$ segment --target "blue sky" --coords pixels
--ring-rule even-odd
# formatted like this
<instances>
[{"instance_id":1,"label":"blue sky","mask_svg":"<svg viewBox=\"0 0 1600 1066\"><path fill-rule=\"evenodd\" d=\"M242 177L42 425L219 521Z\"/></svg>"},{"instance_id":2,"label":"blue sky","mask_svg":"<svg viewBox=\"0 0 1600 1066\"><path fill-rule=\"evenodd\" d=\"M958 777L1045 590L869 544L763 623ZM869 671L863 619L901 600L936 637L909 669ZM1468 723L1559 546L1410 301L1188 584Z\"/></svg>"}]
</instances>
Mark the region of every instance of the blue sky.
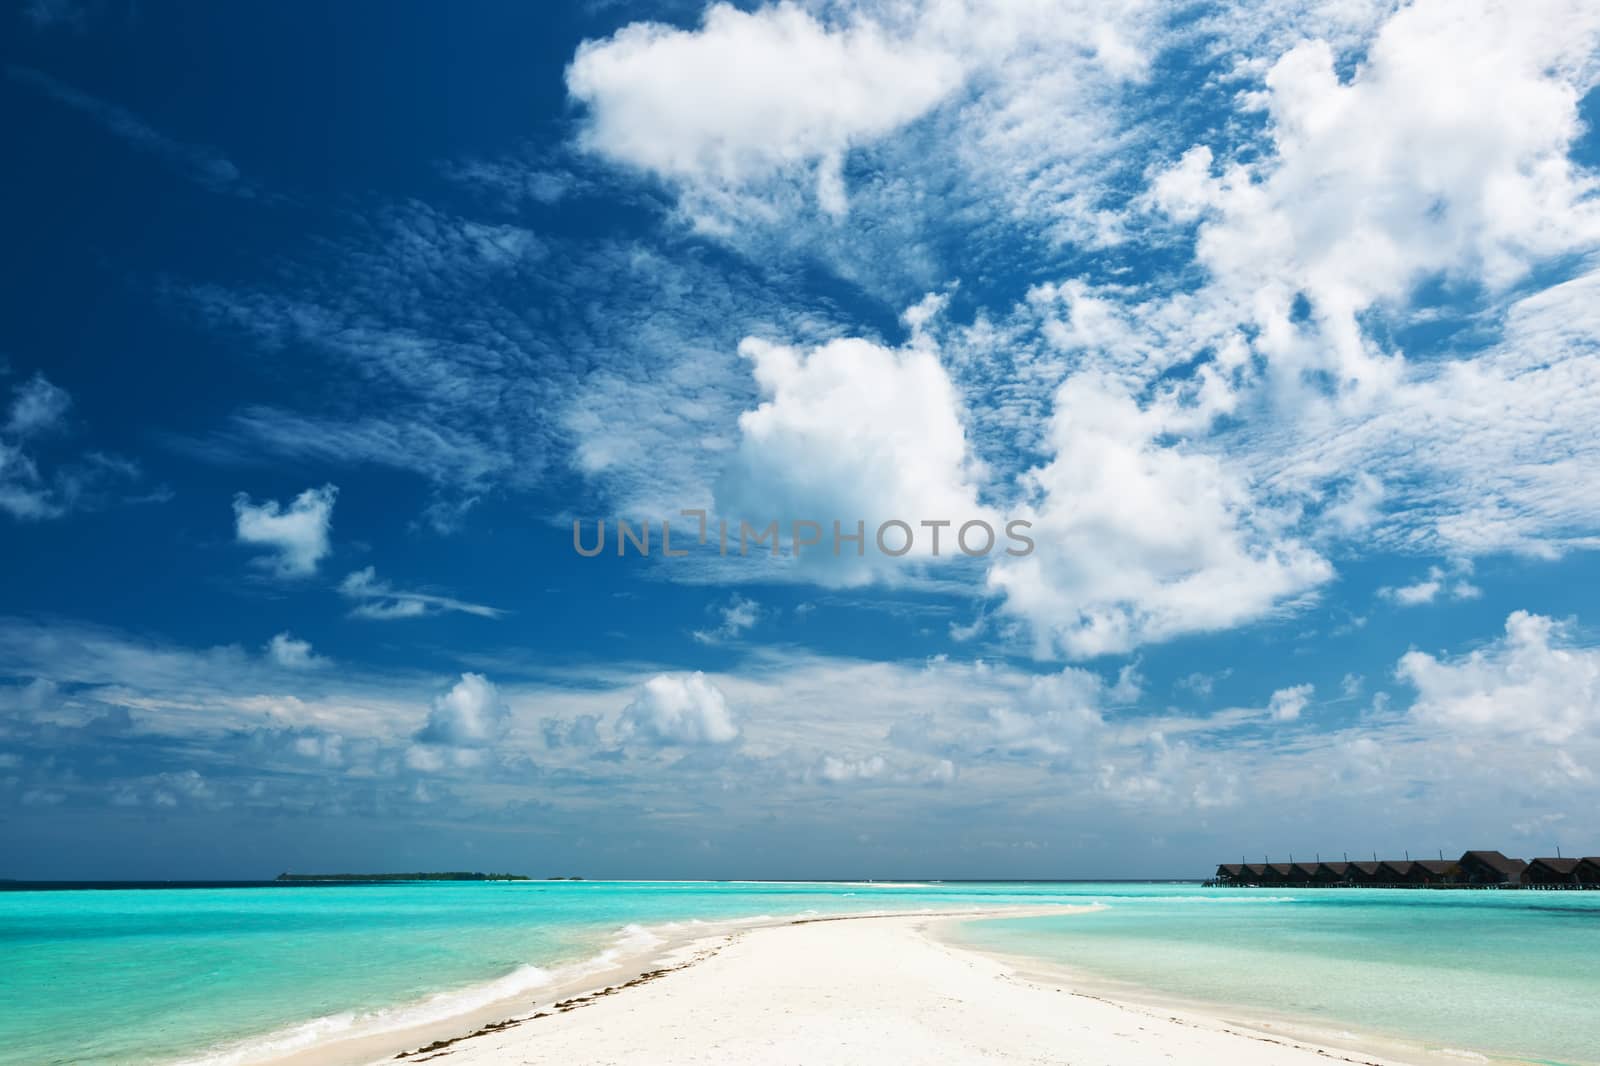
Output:
<instances>
[{"instance_id":1,"label":"blue sky","mask_svg":"<svg viewBox=\"0 0 1600 1066\"><path fill-rule=\"evenodd\" d=\"M1600 523L1599 14L1585 4L1125 5L1018 0L740 5L279 5L259 10L33 0L7 8L0 38L5 315L0 317L0 877L255 877L290 868L487 868L603 876L1186 876L1236 856L1500 847L1524 855L1599 851L1600 657L1594 602ZM1029 521L1029 556L733 556L578 556L572 522L695 525L683 508L737 522Z\"/></svg>"}]
</instances>

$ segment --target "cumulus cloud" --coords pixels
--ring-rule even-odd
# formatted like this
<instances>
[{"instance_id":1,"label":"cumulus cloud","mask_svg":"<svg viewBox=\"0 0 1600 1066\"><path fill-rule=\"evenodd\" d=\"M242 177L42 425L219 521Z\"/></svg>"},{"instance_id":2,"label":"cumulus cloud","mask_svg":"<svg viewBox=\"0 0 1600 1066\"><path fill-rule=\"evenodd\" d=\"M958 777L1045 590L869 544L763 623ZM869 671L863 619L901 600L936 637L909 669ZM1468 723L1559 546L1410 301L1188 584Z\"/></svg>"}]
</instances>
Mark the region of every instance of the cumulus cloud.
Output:
<instances>
[{"instance_id":1,"label":"cumulus cloud","mask_svg":"<svg viewBox=\"0 0 1600 1066\"><path fill-rule=\"evenodd\" d=\"M1396 675L1416 688L1417 696L1410 713L1417 721L1463 734L1500 734L1559 744L1600 731L1600 649L1577 645L1569 623L1519 610L1507 616L1503 638L1487 646L1451 660L1414 650L1400 658Z\"/></svg>"},{"instance_id":2,"label":"cumulus cloud","mask_svg":"<svg viewBox=\"0 0 1600 1066\"><path fill-rule=\"evenodd\" d=\"M1146 201L1195 228L1195 254L1208 283L1184 299L1218 328L1177 350L1206 353L1189 393L1198 409L1241 417L1216 443L1270 491L1320 510L1318 534L1464 558L1505 550L1546 555L1593 542L1596 490L1592 421L1600 354L1593 273L1522 296L1517 287L1548 272L1558 278L1600 241L1597 177L1572 157L1584 130L1579 103L1595 84L1600 17L1591 5L1555 1L1535 9L1493 1L1422 0L1386 14L1350 73L1337 71L1351 44L1305 39L1279 55L1239 68L1262 75L1257 90L1239 95L1244 111L1264 117L1263 136L1216 148L1198 144L1154 180ZM1465 325L1478 314L1489 338L1400 345L1394 331L1437 320ZM1386 593L1403 606L1473 595L1471 584L1430 576ZM1223 356L1230 343L1248 359Z\"/></svg>"},{"instance_id":3,"label":"cumulus cloud","mask_svg":"<svg viewBox=\"0 0 1600 1066\"><path fill-rule=\"evenodd\" d=\"M836 340L807 351L749 338L739 350L750 361L764 400L738 417L739 439L716 489L717 512L760 529L776 519L787 541L794 521L816 521L823 542L800 553L797 567L825 585L861 585L897 569L897 559L878 551L873 541L881 523L896 519L913 527L913 546L903 560L927 560L933 556L933 530L919 525L929 520L951 523L940 531L939 555L957 558L956 532L967 520L987 520L997 532L997 551L1005 544L1001 520L979 503L976 485L980 472L967 447L960 400L939 358L926 350L886 348L861 339ZM861 547L843 541L837 558L832 552L835 521L844 535L854 535L861 521L866 538ZM902 547L903 533L892 529L884 539L891 552ZM972 547L983 538L975 530Z\"/></svg>"},{"instance_id":4,"label":"cumulus cloud","mask_svg":"<svg viewBox=\"0 0 1600 1066\"><path fill-rule=\"evenodd\" d=\"M306 669L325 665L327 660L314 654L310 642L295 638L288 632L282 632L273 636L266 646L266 652L269 658L278 665L290 669Z\"/></svg>"},{"instance_id":5,"label":"cumulus cloud","mask_svg":"<svg viewBox=\"0 0 1600 1066\"><path fill-rule=\"evenodd\" d=\"M888 769L888 764L882 755L873 755L856 759L827 755L821 759L817 768L817 776L823 780L832 783L838 783L876 779L883 776Z\"/></svg>"},{"instance_id":6,"label":"cumulus cloud","mask_svg":"<svg viewBox=\"0 0 1600 1066\"><path fill-rule=\"evenodd\" d=\"M1310 684L1303 684L1277 690L1272 693L1268 706L1269 717L1275 721L1285 722L1298 720L1314 692L1314 686Z\"/></svg>"},{"instance_id":7,"label":"cumulus cloud","mask_svg":"<svg viewBox=\"0 0 1600 1066\"><path fill-rule=\"evenodd\" d=\"M285 509L275 499L253 504L248 494L238 493L233 500L237 538L240 543L269 549L272 554L258 558L256 562L281 577L303 577L315 574L318 562L331 552L329 539L332 513L338 489L330 484L303 491Z\"/></svg>"},{"instance_id":8,"label":"cumulus cloud","mask_svg":"<svg viewBox=\"0 0 1600 1066\"><path fill-rule=\"evenodd\" d=\"M1105 738L1102 706L1108 694L1104 679L1090 671L1069 667L1060 672L1031 679L1017 698L990 706L986 713L986 728L978 734L980 744L992 744L997 750L1014 755L1039 755L1055 760L1087 760Z\"/></svg>"},{"instance_id":9,"label":"cumulus cloud","mask_svg":"<svg viewBox=\"0 0 1600 1066\"><path fill-rule=\"evenodd\" d=\"M1445 272L1502 287L1518 279L1541 257L1585 245L1600 235L1600 212L1591 196L1595 180L1573 164L1568 151L1581 130L1575 79L1590 58L1600 14L1582 2L1550 4L1538 18L1519 4L1426 0L1403 7L1383 26L1352 78L1341 81L1329 43L1304 41L1279 58L1267 73L1263 90L1245 99L1268 115L1273 150L1256 161L1219 163L1207 147L1197 147L1154 185L1153 198L1178 218L1201 218L1197 255L1222 283L1250 302L1265 332L1261 349L1291 370L1330 372L1338 389L1381 389L1392 383L1399 366L1365 339L1356 317L1376 301L1401 297L1425 275ZM1305 296L1323 343L1297 343L1290 312L1297 294Z\"/></svg>"},{"instance_id":10,"label":"cumulus cloud","mask_svg":"<svg viewBox=\"0 0 1600 1066\"><path fill-rule=\"evenodd\" d=\"M951 56L904 41L892 41L877 24L859 17L838 28L825 26L800 6L785 2L745 12L723 2L708 7L700 29L688 32L657 23L633 23L606 40L584 42L567 70L568 92L588 109L581 144L610 159L677 180L734 188L792 168L813 167L817 201L826 211L839 215L847 206L842 170L848 149L914 120L958 85L963 71Z\"/></svg>"},{"instance_id":11,"label":"cumulus cloud","mask_svg":"<svg viewBox=\"0 0 1600 1066\"><path fill-rule=\"evenodd\" d=\"M510 712L497 687L481 674L466 672L448 692L434 700L425 727L415 735L420 744L459 748L481 748L493 743L503 735L509 723Z\"/></svg>"},{"instance_id":12,"label":"cumulus cloud","mask_svg":"<svg viewBox=\"0 0 1600 1066\"><path fill-rule=\"evenodd\" d=\"M383 621L416 618L443 612L459 612L487 618L498 618L505 613L501 609L435 594L397 589L388 581L378 578L374 567L367 567L347 575L338 587L343 596L356 602L350 613L352 617Z\"/></svg>"},{"instance_id":13,"label":"cumulus cloud","mask_svg":"<svg viewBox=\"0 0 1600 1066\"><path fill-rule=\"evenodd\" d=\"M1166 428L1158 412L1141 409L1126 391L1106 379L1080 375L1069 380L1057 393L1051 436L1054 460L1028 475L1035 501L1025 513L1032 521L1036 550L1026 557L1000 560L990 572L989 582L1006 596L1004 609L1031 624L1041 648L1079 657L1125 652L1139 645L1188 633L1220 630L1260 618L1313 590L1333 576L1331 564L1288 532L1285 519L1252 499L1246 481L1213 455L1158 443Z\"/></svg>"},{"instance_id":14,"label":"cumulus cloud","mask_svg":"<svg viewBox=\"0 0 1600 1066\"><path fill-rule=\"evenodd\" d=\"M739 730L722 691L699 671L688 675L659 675L646 682L622 712L618 725L618 733L624 740L636 738L663 745L727 744L738 737Z\"/></svg>"},{"instance_id":15,"label":"cumulus cloud","mask_svg":"<svg viewBox=\"0 0 1600 1066\"><path fill-rule=\"evenodd\" d=\"M1114 106L1121 86L1144 78L1161 42L1160 20L1143 4L1106 5L1078 0L957 0L926 4L768 4L744 13L723 2L710 7L697 31L640 22L581 48L568 72L568 91L588 107L584 144L609 159L666 177L678 187L679 205L698 226L736 244L819 245L836 269L870 286L883 282L883 270L852 261L864 246L902 257L888 272L914 274L925 264L924 223L952 221L951 199L991 222L996 215L1026 218L1047 239L1117 240L1117 210L1106 208L1106 173L1134 133ZM858 228L835 224L847 206L864 221ZM854 152L863 158L862 181L844 165ZM814 226L813 203L829 216Z\"/></svg>"},{"instance_id":16,"label":"cumulus cloud","mask_svg":"<svg viewBox=\"0 0 1600 1066\"><path fill-rule=\"evenodd\" d=\"M1460 574L1454 576L1441 567L1432 566L1424 578L1404 586L1385 586L1379 589L1379 595L1400 606L1417 606L1433 603L1442 596L1457 600L1473 599L1481 596L1481 590Z\"/></svg>"}]
</instances>

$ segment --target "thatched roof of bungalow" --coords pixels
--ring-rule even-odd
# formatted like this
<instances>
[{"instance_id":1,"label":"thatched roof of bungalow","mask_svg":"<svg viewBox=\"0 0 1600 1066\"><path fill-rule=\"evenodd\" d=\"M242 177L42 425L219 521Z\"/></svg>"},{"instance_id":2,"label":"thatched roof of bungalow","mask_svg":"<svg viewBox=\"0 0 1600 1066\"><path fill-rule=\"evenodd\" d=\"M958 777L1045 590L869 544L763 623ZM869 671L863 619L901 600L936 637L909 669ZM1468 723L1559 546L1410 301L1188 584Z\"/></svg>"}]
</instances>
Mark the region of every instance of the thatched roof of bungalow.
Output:
<instances>
[{"instance_id":1,"label":"thatched roof of bungalow","mask_svg":"<svg viewBox=\"0 0 1600 1066\"><path fill-rule=\"evenodd\" d=\"M1578 858L1540 857L1529 862L1524 878L1526 882L1543 884L1552 883L1569 883L1575 881L1577 868L1582 860Z\"/></svg>"},{"instance_id":2,"label":"thatched roof of bungalow","mask_svg":"<svg viewBox=\"0 0 1600 1066\"><path fill-rule=\"evenodd\" d=\"M1586 884L1595 884L1600 883L1600 856L1589 856L1581 859L1574 872L1579 883Z\"/></svg>"},{"instance_id":3,"label":"thatched roof of bungalow","mask_svg":"<svg viewBox=\"0 0 1600 1066\"><path fill-rule=\"evenodd\" d=\"M1465 851L1458 863L1462 877L1470 883L1478 884L1493 883L1520 883L1527 865L1523 860L1509 858L1497 851L1477 851Z\"/></svg>"},{"instance_id":4,"label":"thatched roof of bungalow","mask_svg":"<svg viewBox=\"0 0 1600 1066\"><path fill-rule=\"evenodd\" d=\"M1291 879L1298 881L1308 881L1314 879L1320 865L1320 862L1311 862L1299 861L1291 864Z\"/></svg>"},{"instance_id":5,"label":"thatched roof of bungalow","mask_svg":"<svg viewBox=\"0 0 1600 1066\"><path fill-rule=\"evenodd\" d=\"M1348 861L1319 862L1316 872L1315 879L1324 882L1336 882L1346 880L1351 865Z\"/></svg>"},{"instance_id":6,"label":"thatched roof of bungalow","mask_svg":"<svg viewBox=\"0 0 1600 1066\"><path fill-rule=\"evenodd\" d=\"M1412 865L1411 878L1416 881L1436 882L1450 878L1457 874L1459 869L1458 863L1453 860L1416 860Z\"/></svg>"},{"instance_id":7,"label":"thatched roof of bungalow","mask_svg":"<svg viewBox=\"0 0 1600 1066\"><path fill-rule=\"evenodd\" d=\"M1404 883L1410 879L1415 862L1406 858L1405 860L1384 860L1379 863L1375 878L1381 883Z\"/></svg>"},{"instance_id":8,"label":"thatched roof of bungalow","mask_svg":"<svg viewBox=\"0 0 1600 1066\"><path fill-rule=\"evenodd\" d=\"M1375 861L1354 861L1349 864L1347 874L1350 879L1359 883L1372 883L1376 881L1379 863Z\"/></svg>"}]
</instances>

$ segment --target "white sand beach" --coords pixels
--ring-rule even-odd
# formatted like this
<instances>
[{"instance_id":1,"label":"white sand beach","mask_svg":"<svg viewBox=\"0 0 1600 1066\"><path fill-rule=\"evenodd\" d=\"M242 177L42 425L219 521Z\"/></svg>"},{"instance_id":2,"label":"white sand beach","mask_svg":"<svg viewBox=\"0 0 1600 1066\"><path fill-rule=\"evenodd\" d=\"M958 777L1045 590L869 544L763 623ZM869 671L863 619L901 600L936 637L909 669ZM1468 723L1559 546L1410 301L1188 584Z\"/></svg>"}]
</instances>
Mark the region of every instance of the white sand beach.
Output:
<instances>
[{"instance_id":1,"label":"white sand beach","mask_svg":"<svg viewBox=\"0 0 1600 1066\"><path fill-rule=\"evenodd\" d=\"M1115 1002L1047 977L1024 974L1008 961L948 945L937 936L948 916L916 915L821 919L740 930L700 941L666 966L585 994L540 1001L514 1019L469 1036L414 1049L399 1061L454 1066L503 1066L529 1064L717 1064L1050 1063L1115 1064L1227 1063L1231 1066L1287 1066L1334 1061L1377 1063L1420 1061L1418 1054L1377 1055L1369 1043L1346 1051L1202 1013Z\"/></svg>"}]
</instances>

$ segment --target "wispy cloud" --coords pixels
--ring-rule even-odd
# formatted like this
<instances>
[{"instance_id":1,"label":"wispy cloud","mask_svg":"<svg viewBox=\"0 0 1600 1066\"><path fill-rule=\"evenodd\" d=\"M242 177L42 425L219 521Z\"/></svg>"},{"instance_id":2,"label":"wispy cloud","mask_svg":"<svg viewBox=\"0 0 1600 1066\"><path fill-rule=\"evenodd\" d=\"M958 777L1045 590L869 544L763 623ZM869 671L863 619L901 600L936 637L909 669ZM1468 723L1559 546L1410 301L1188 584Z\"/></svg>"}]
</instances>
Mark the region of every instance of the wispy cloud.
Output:
<instances>
[{"instance_id":1,"label":"wispy cloud","mask_svg":"<svg viewBox=\"0 0 1600 1066\"><path fill-rule=\"evenodd\" d=\"M716 612L720 617L720 623L712 629L693 630L692 635L695 640L704 644L713 644L735 639L755 626L762 614L760 606L755 600L743 597L736 593L727 603L716 608Z\"/></svg>"},{"instance_id":2,"label":"wispy cloud","mask_svg":"<svg viewBox=\"0 0 1600 1066\"><path fill-rule=\"evenodd\" d=\"M232 162L210 149L180 141L163 133L124 108L94 96L47 74L29 67L12 65L7 67L8 75L15 81L33 88L58 103L84 114L110 133L137 149L153 156L184 176L213 191L246 197L259 196L257 188L244 178Z\"/></svg>"},{"instance_id":3,"label":"wispy cloud","mask_svg":"<svg viewBox=\"0 0 1600 1066\"><path fill-rule=\"evenodd\" d=\"M0 510L18 521L39 521L60 518L76 510L93 509L116 499L141 480L141 469L134 462L113 454L91 451L61 456L59 440L72 437L71 396L39 373L11 389L11 400L0 423ZM159 490L145 499L164 499Z\"/></svg>"},{"instance_id":4,"label":"wispy cloud","mask_svg":"<svg viewBox=\"0 0 1600 1066\"><path fill-rule=\"evenodd\" d=\"M502 609L467 602L450 597L423 592L399 590L387 581L378 578L374 566L347 574L338 587L344 597L357 602L350 612L352 617L384 621L416 618L444 612L459 612L486 618L498 618L506 614Z\"/></svg>"}]
</instances>

